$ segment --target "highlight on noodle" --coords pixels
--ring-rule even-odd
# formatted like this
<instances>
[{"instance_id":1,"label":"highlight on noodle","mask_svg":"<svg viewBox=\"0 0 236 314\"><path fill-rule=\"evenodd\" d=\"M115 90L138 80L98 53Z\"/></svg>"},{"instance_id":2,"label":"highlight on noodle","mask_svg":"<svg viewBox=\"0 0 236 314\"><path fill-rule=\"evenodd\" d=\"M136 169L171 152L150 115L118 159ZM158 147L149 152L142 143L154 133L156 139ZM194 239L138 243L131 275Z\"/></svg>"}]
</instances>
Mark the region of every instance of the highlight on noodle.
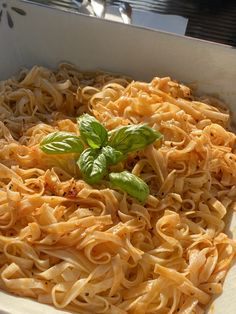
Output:
<instances>
[{"instance_id":1,"label":"highlight on noodle","mask_svg":"<svg viewBox=\"0 0 236 314\"><path fill-rule=\"evenodd\" d=\"M22 71L16 76L0 83L0 290L8 292L79 313L152 314L204 313L213 296L219 295L222 291L224 279L236 254L236 243L224 233L224 218L229 211L236 208L236 136L230 131L230 114L218 100L211 98L194 98L190 88L174 81L170 77L160 78L156 77L149 83L133 81L126 77L100 72L83 72L69 64L60 64L57 70L51 70L38 66ZM132 137L124 149L122 133L127 140L127 130L139 129L145 126L154 137L142 146ZM58 152L49 151L57 147ZM123 130L117 137L117 130ZM86 126L83 130L80 123Z\"/></svg>"}]
</instances>

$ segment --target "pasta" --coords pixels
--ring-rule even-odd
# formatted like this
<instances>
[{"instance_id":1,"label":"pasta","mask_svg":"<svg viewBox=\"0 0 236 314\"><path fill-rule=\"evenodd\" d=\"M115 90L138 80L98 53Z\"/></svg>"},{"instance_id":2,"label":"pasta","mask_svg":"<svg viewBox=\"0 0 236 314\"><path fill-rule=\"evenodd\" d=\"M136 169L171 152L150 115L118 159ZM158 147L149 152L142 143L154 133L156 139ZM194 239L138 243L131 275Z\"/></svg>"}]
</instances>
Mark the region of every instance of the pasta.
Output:
<instances>
[{"instance_id":1,"label":"pasta","mask_svg":"<svg viewBox=\"0 0 236 314\"><path fill-rule=\"evenodd\" d=\"M0 289L21 296L34 298L41 302L80 313L144 314L191 313L199 314L204 312L212 297L221 293L223 282L236 252L236 243L224 233L224 218L227 212L236 208L236 136L230 130L230 114L219 101L212 98L194 98L190 89L166 77L153 79L150 83L132 81L128 78L100 72L83 72L69 64L62 64L54 71L36 65L30 70L23 70L15 77L0 83ZM85 112L93 114L109 131L119 126L144 122L164 135L164 140L160 148L157 144L149 145L146 149L130 155L127 160L112 167L119 171L126 169L143 179L149 185L150 193L145 204L140 203L126 194L111 188L104 179L100 185L90 186L82 179L73 154L59 155L48 155L39 150L39 144L45 136L57 130L79 134L75 118Z\"/></svg>"}]
</instances>

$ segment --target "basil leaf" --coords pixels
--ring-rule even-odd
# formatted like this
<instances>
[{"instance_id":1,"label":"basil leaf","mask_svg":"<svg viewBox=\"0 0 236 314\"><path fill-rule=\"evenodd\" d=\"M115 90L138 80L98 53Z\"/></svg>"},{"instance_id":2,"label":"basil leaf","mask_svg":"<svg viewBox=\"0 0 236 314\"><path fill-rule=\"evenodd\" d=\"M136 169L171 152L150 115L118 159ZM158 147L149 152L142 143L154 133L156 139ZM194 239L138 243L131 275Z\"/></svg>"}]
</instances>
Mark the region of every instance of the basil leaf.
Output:
<instances>
[{"instance_id":1,"label":"basil leaf","mask_svg":"<svg viewBox=\"0 0 236 314\"><path fill-rule=\"evenodd\" d=\"M80 134L85 143L87 143L91 148L96 149L106 145L108 140L108 135L107 131L103 125L94 117L88 114L85 114L78 119Z\"/></svg>"},{"instance_id":2,"label":"basil leaf","mask_svg":"<svg viewBox=\"0 0 236 314\"><path fill-rule=\"evenodd\" d=\"M160 132L156 131L145 124L141 124L139 125L134 125L124 126L110 132L111 137L110 135L109 145L125 154L129 153L129 152L141 150L158 139L162 139L162 135Z\"/></svg>"},{"instance_id":3,"label":"basil leaf","mask_svg":"<svg viewBox=\"0 0 236 314\"><path fill-rule=\"evenodd\" d=\"M110 146L106 146L102 148L102 153L105 155L107 162L108 165L114 165L118 163L124 158L124 154L121 152L117 150Z\"/></svg>"},{"instance_id":4,"label":"basil leaf","mask_svg":"<svg viewBox=\"0 0 236 314\"><path fill-rule=\"evenodd\" d=\"M114 188L118 188L126 192L131 196L135 198L139 201L143 203L145 202L149 194L149 188L147 184L141 179L135 175L127 171L122 171L124 172L116 173L111 173L109 174L109 178L111 183Z\"/></svg>"},{"instance_id":5,"label":"basil leaf","mask_svg":"<svg viewBox=\"0 0 236 314\"><path fill-rule=\"evenodd\" d=\"M88 183L92 184L97 183L106 175L107 169L107 164L105 155L100 152L99 150L95 150L90 148L86 148L80 156L78 161L77 162L78 165L85 181Z\"/></svg>"},{"instance_id":6,"label":"basil leaf","mask_svg":"<svg viewBox=\"0 0 236 314\"><path fill-rule=\"evenodd\" d=\"M84 147L79 137L68 132L56 132L49 134L41 141L40 145L40 149L44 152L48 154L55 154L76 153L80 153L83 151Z\"/></svg>"}]
</instances>

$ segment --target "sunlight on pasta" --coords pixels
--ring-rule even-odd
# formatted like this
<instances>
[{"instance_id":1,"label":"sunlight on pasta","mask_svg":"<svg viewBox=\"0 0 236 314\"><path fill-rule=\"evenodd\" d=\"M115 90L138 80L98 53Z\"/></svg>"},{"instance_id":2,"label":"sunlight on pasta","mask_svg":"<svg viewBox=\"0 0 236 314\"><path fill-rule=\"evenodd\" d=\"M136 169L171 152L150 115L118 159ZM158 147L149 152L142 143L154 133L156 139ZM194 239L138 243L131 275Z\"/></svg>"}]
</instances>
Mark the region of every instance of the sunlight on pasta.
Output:
<instances>
[{"instance_id":1,"label":"sunlight on pasta","mask_svg":"<svg viewBox=\"0 0 236 314\"><path fill-rule=\"evenodd\" d=\"M230 130L230 114L219 101L209 98L196 99L189 88L168 78L155 78L149 83L132 81L128 78L99 72L90 73L84 72L69 64L62 64L55 71L36 66L29 70L23 70L16 76L0 83L0 289L21 296L34 298L41 302L80 313L142 314L147 313L154 314L203 313L213 296L221 293L224 279L236 252L236 243L224 233L224 218L227 212L236 208L236 137ZM113 171L121 172L127 170L138 176L148 184L151 193L144 205L121 191L113 190L106 180L95 186L90 186L84 181L76 164L75 154L47 155L40 150L39 144L46 135L56 131L64 131L79 135L76 118L86 112L92 114L109 130L124 125L144 123L163 134L164 138L162 145L154 143L141 151L130 154L126 160L112 167Z\"/></svg>"}]
</instances>

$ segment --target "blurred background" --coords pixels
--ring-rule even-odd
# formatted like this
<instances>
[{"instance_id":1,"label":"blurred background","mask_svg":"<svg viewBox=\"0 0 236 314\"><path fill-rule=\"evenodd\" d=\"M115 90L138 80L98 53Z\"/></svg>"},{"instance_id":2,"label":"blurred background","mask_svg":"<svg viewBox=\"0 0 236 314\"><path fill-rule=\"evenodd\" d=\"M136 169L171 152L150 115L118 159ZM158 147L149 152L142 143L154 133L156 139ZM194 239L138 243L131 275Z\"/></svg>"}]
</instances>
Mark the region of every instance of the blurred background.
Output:
<instances>
[{"instance_id":1,"label":"blurred background","mask_svg":"<svg viewBox=\"0 0 236 314\"><path fill-rule=\"evenodd\" d=\"M131 8L131 14L136 25L137 24L158 29L157 28L167 30L160 25L162 17L159 15L171 15L183 17L186 19L186 27L184 27L184 31L185 35L198 38L229 45L236 46L236 0L127 0L124 7L124 1L114 0L109 0L105 1L101 0L31 0L29 1L51 6L53 6L65 10L70 10L84 13L89 12L84 9L88 5L105 3L108 11L116 12L113 8L123 6L123 11ZM167 19L164 23L172 23L172 19ZM178 32L183 34L182 29ZM121 8L119 12L123 12ZM150 26L151 21L152 19L152 25Z\"/></svg>"}]
</instances>

